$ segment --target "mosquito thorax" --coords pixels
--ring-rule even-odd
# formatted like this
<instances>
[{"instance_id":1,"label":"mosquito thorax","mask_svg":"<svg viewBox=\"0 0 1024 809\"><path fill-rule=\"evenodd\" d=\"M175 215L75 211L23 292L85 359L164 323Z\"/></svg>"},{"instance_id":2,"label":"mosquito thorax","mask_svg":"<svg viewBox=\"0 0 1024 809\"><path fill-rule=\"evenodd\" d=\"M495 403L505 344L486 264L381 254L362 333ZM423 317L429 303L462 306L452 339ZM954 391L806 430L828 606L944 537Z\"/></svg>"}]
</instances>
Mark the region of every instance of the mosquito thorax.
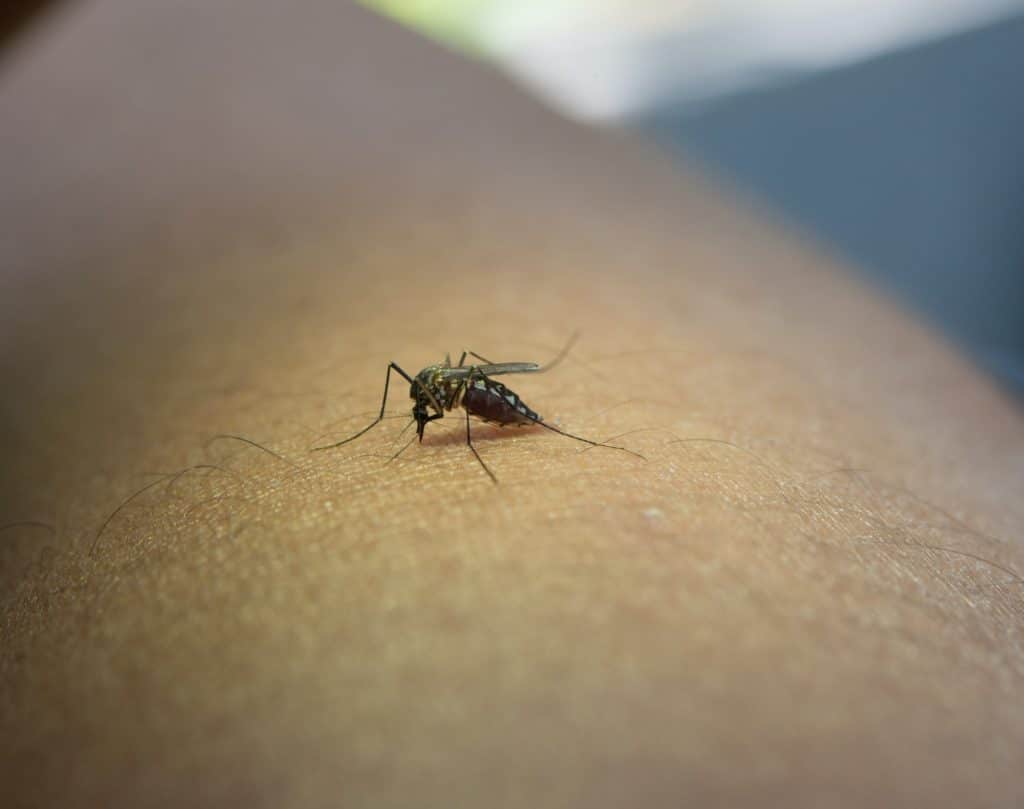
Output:
<instances>
[{"instance_id":1,"label":"mosquito thorax","mask_svg":"<svg viewBox=\"0 0 1024 809\"><path fill-rule=\"evenodd\" d=\"M410 397L414 400L429 400L429 397L425 396L424 391L429 391L436 395L443 375L443 366L439 364L428 366L419 372L410 387Z\"/></svg>"}]
</instances>

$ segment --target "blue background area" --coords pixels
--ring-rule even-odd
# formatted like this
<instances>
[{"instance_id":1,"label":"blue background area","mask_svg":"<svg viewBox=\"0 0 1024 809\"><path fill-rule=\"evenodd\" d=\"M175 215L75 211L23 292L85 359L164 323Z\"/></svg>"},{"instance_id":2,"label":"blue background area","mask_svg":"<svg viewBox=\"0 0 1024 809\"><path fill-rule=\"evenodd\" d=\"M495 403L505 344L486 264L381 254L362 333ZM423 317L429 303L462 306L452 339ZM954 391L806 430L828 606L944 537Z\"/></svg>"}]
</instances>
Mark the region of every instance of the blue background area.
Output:
<instances>
[{"instance_id":1,"label":"blue background area","mask_svg":"<svg viewBox=\"0 0 1024 809\"><path fill-rule=\"evenodd\" d=\"M862 266L866 273L943 329L1011 389L1024 395L1024 16L946 40L800 80L789 85L717 99L700 105L666 102L633 123L672 147L697 157L776 207Z\"/></svg>"}]
</instances>

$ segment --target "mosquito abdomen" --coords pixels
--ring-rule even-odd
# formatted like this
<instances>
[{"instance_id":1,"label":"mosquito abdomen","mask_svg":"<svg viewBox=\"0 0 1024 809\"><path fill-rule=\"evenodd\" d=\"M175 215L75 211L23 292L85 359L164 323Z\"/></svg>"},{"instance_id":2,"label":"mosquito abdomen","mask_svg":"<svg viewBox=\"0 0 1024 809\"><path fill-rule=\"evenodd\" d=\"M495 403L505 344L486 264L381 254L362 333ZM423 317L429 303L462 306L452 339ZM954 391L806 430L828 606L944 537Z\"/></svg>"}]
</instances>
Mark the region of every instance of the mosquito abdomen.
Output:
<instances>
[{"instance_id":1,"label":"mosquito abdomen","mask_svg":"<svg viewBox=\"0 0 1024 809\"><path fill-rule=\"evenodd\" d=\"M525 405L514 392L491 380L478 380L473 382L463 394L461 404L468 413L486 421L498 423L504 425L511 424L524 425L538 422L542 420L540 416Z\"/></svg>"}]
</instances>

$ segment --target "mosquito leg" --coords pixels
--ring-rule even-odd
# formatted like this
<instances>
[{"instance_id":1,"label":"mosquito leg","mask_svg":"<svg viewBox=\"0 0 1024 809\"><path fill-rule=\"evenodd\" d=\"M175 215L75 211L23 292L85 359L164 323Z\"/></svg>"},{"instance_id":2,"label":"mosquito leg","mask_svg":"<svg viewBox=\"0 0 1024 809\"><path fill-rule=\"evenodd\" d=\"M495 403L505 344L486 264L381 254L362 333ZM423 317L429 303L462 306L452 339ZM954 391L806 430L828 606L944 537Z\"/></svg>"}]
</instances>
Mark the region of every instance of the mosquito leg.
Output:
<instances>
[{"instance_id":1,"label":"mosquito leg","mask_svg":"<svg viewBox=\"0 0 1024 809\"><path fill-rule=\"evenodd\" d=\"M470 415L468 411L466 413L466 432L467 444L479 462L494 484L498 483L497 478L482 459L476 449L473 445L471 440L470 425Z\"/></svg>"},{"instance_id":2,"label":"mosquito leg","mask_svg":"<svg viewBox=\"0 0 1024 809\"><path fill-rule=\"evenodd\" d=\"M463 367L466 357L469 356L473 357L486 365L494 365L491 361L486 359L472 351L464 350L462 353L458 366L459 368Z\"/></svg>"},{"instance_id":3,"label":"mosquito leg","mask_svg":"<svg viewBox=\"0 0 1024 809\"><path fill-rule=\"evenodd\" d=\"M579 332L575 332L570 337L567 343L557 356L537 370L538 373L550 370L561 362L568 354L580 336Z\"/></svg>"},{"instance_id":4,"label":"mosquito leg","mask_svg":"<svg viewBox=\"0 0 1024 809\"><path fill-rule=\"evenodd\" d=\"M389 387L391 370L393 370L412 384L415 381L402 369L393 361L388 364L380 413L376 419L357 433L339 442L327 446L314 447L312 451L318 451L336 448L348 443L363 435L382 421L384 417Z\"/></svg>"},{"instance_id":5,"label":"mosquito leg","mask_svg":"<svg viewBox=\"0 0 1024 809\"><path fill-rule=\"evenodd\" d=\"M558 434L590 445L594 447L599 447L615 449L633 455L646 461L646 457L632 450L618 446L594 441L568 432L552 426L543 421L537 420L534 423Z\"/></svg>"},{"instance_id":6,"label":"mosquito leg","mask_svg":"<svg viewBox=\"0 0 1024 809\"><path fill-rule=\"evenodd\" d=\"M472 371L466 379L461 380L454 390L446 403L446 407L450 410L460 402L467 386L467 382L471 381Z\"/></svg>"}]
</instances>

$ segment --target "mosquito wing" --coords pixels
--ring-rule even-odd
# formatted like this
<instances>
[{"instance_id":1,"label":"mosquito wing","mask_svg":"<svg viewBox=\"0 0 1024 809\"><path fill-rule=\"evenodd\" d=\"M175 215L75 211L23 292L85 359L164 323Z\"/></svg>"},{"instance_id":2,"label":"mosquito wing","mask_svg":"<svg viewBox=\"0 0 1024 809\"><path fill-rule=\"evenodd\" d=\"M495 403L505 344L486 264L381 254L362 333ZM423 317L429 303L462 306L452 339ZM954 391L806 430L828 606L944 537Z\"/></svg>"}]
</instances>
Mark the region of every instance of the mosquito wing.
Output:
<instances>
[{"instance_id":1,"label":"mosquito wing","mask_svg":"<svg viewBox=\"0 0 1024 809\"><path fill-rule=\"evenodd\" d=\"M537 372L541 369L539 364L530 362L508 362L477 366L478 370L485 376L495 376L507 374Z\"/></svg>"},{"instance_id":2,"label":"mosquito wing","mask_svg":"<svg viewBox=\"0 0 1024 809\"><path fill-rule=\"evenodd\" d=\"M443 369L443 373L446 378L460 379L468 376L471 370L475 370L477 374L489 377L506 374L536 372L542 369L537 363L521 362L510 362L506 363L486 364L472 366L448 368Z\"/></svg>"}]
</instances>

